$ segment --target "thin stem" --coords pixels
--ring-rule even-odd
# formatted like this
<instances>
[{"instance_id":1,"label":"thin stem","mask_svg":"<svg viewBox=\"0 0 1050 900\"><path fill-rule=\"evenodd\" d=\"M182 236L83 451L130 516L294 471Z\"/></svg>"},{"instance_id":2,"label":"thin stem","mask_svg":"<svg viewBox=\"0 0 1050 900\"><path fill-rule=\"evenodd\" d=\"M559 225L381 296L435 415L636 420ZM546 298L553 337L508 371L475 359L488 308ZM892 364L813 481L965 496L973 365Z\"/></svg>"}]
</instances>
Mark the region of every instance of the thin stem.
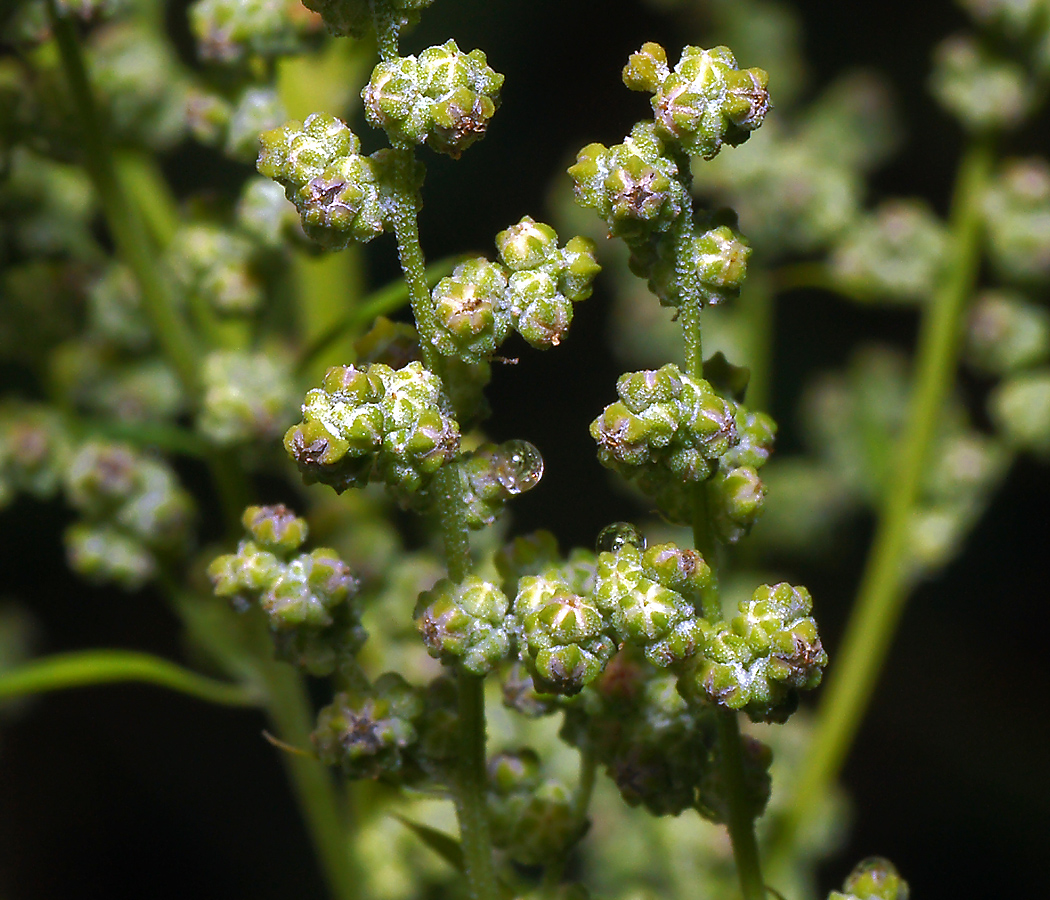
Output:
<instances>
[{"instance_id":1,"label":"thin stem","mask_svg":"<svg viewBox=\"0 0 1050 900\"><path fill-rule=\"evenodd\" d=\"M150 320L155 338L190 396L197 399L200 389L198 352L193 334L177 310L167 279L162 274L156 261L157 254L137 208L128 199L116 174L107 130L95 102L76 35L69 20L58 13L55 0L48 0L48 12L71 97L72 108L79 121L81 142L86 166L100 200L106 220L120 256L133 272L142 292L144 308Z\"/></svg>"},{"instance_id":2,"label":"thin stem","mask_svg":"<svg viewBox=\"0 0 1050 900\"><path fill-rule=\"evenodd\" d=\"M468 884L472 900L497 900L499 894L490 838L485 800L485 747L486 731L483 680L460 669L457 673L460 753L451 776ZM398 149L395 173L393 223L401 263L426 367L441 379L443 366L432 340L436 330L436 322L426 278L425 260L419 241L412 172L415 161L412 151ZM458 469L455 464L447 464L435 477L440 522L449 576L455 582L462 582L471 572L469 540Z\"/></svg>"},{"instance_id":3,"label":"thin stem","mask_svg":"<svg viewBox=\"0 0 1050 900\"><path fill-rule=\"evenodd\" d=\"M302 677L292 666L274 659L272 640L259 610L240 616L214 598L203 599L182 590L169 580L161 583L172 606L182 621L191 640L205 650L230 674L256 688L275 735L289 746L305 750L311 746L310 734L314 725L314 712ZM325 766L311 755L285 752L282 757L302 815L318 856L333 898L337 900L362 900L361 879L349 840L349 808Z\"/></svg>"},{"instance_id":4,"label":"thin stem","mask_svg":"<svg viewBox=\"0 0 1050 900\"><path fill-rule=\"evenodd\" d=\"M717 715L717 737L728 808L728 828L740 885L744 900L764 900L765 893L754 827L754 818L748 807L743 764L743 751L735 712L721 709ZM706 298L697 280L692 255L692 212L685 212L676 224L675 243L676 280L680 294L679 315L683 331L686 374L694 378L703 378L701 314ZM712 579L701 595L703 616L715 623L723 618L719 588L719 545L711 527L706 486L702 484L693 487L693 521L694 543L711 569Z\"/></svg>"},{"instance_id":5,"label":"thin stem","mask_svg":"<svg viewBox=\"0 0 1050 900\"><path fill-rule=\"evenodd\" d=\"M301 373L312 365L320 355L325 354L335 343L348 336L352 337L363 326L374 321L376 317L389 314L401 308L410 299L406 280L398 279L373 292L351 311L319 333L303 350L297 368ZM451 272L464 257L451 255L426 266L425 277L428 289Z\"/></svg>"},{"instance_id":6,"label":"thin stem","mask_svg":"<svg viewBox=\"0 0 1050 900\"><path fill-rule=\"evenodd\" d=\"M737 712L720 708L716 715L719 752L728 801L728 818L727 827L730 837L740 885L744 900L765 900L765 892L757 843L753 823L753 818L746 802L747 791L743 761L743 752Z\"/></svg>"},{"instance_id":7,"label":"thin stem","mask_svg":"<svg viewBox=\"0 0 1050 900\"><path fill-rule=\"evenodd\" d=\"M485 795L486 788L484 680L459 668L457 673L460 755L454 775L454 797L459 825L465 872L473 900L497 900L499 893L490 840Z\"/></svg>"},{"instance_id":8,"label":"thin stem","mask_svg":"<svg viewBox=\"0 0 1050 900\"><path fill-rule=\"evenodd\" d=\"M893 483L879 515L876 533L858 591L858 597L822 699L810 753L798 782L791 814L777 840L777 850L788 851L799 827L810 815L837 776L859 728L907 598L908 578L908 533L924 470L956 372L964 313L979 272L981 227L980 204L995 156L989 141L974 141L959 166L951 212L952 262L921 321L915 379Z\"/></svg>"},{"instance_id":9,"label":"thin stem","mask_svg":"<svg viewBox=\"0 0 1050 900\"><path fill-rule=\"evenodd\" d=\"M174 237L180 222L177 202L155 159L142 153L124 150L115 155L114 163L118 178L126 195L134 197L152 238L160 248L166 247Z\"/></svg>"},{"instance_id":10,"label":"thin stem","mask_svg":"<svg viewBox=\"0 0 1050 900\"><path fill-rule=\"evenodd\" d=\"M231 706L259 706L261 699L257 692L241 684L221 682L204 676L164 659L141 652L117 650L92 650L66 653L41 658L0 673L0 701L58 690L126 682L140 682L163 687L216 704Z\"/></svg>"}]
</instances>

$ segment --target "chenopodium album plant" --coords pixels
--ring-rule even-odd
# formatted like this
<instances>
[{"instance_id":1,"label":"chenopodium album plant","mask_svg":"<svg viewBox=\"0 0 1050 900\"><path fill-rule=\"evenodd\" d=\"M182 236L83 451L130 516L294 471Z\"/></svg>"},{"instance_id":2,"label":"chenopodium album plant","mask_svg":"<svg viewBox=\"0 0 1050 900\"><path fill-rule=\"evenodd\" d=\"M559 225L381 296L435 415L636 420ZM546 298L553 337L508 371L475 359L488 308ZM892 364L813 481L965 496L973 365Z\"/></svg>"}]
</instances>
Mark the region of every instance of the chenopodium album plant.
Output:
<instances>
[{"instance_id":1,"label":"chenopodium album plant","mask_svg":"<svg viewBox=\"0 0 1050 900\"><path fill-rule=\"evenodd\" d=\"M784 11L763 1L716 5L715 25L784 73L785 95L773 117L766 70L741 67L729 47L684 46L674 64L660 44L644 43L622 70L625 87L649 95L652 113L615 145L588 144L569 169L580 235L567 239L528 215L495 235L493 255L426 265L416 224L427 177L420 145L456 160L485 135L505 81L480 50L462 51L454 40L402 57L398 42L432 0L197 0L188 10L203 70L189 74L173 59L153 5L49 1L26 4L4 23L21 56L3 61L4 354L40 369L52 402L7 398L0 413L0 498L62 495L79 517L64 535L70 566L86 579L132 590L154 583L229 682L219 682L145 654L88 651L0 669L0 698L96 681L144 679L220 703L262 706L273 725L334 897L402 898L439 890L482 900L526 896L651 896L814 897L812 868L838 830L833 787L910 585L950 561L1015 452L1050 450L1050 321L1031 296L1050 276L1050 170L1044 160L995 163L994 139L1034 110L1050 67L1050 24L1040 4L970 3L984 36L952 39L938 51L932 89L972 134L947 224L911 200L862 211L860 183L892 143L878 85L854 80L801 107L793 42L761 42ZM539 484L545 462L527 440L487 441L485 388L512 332L538 351L561 346L602 265L617 275L621 351L653 367L622 374L588 427L599 459L659 520L609 523L591 547L562 552L551 530L507 539L498 522L511 500ZM769 294L812 285L861 301L922 304L923 323L912 382L899 356L871 348L806 392L803 414L813 454L771 461L778 425L766 414ZM733 549L748 538L802 553L830 526L866 505L878 511L876 542L838 665L815 725L792 729L801 693L818 687L828 661L806 587L726 568ZM667 872L627 871L617 852L625 837L591 827L595 812L623 821L596 787L599 772L653 823L701 818L725 827L732 853L654 823L643 827L671 848L685 841L698 877L686 893ZM259 171L227 207L198 200L180 211L149 154L189 137ZM171 461L177 454L202 460L217 486L229 544L194 564L195 501ZM355 290L354 247L393 232L405 281L340 309ZM977 369L999 379L988 399L995 434L978 433L950 391L961 348ZM835 900L906 900L909 888L885 858L858 864ZM381 56L360 93L366 119L390 144L369 154L338 111L374 45ZM255 498L251 473L291 474L328 487L301 496L306 515ZM390 515L396 508L421 517L441 549L407 550ZM771 793L774 758L802 771L789 793ZM79 333L63 317L76 278L87 315ZM1002 283L976 297L982 248ZM325 679L326 703L314 710L303 677ZM113 255L89 227L100 211L116 250ZM737 208L755 249L729 208L703 208L697 195ZM408 300L412 324L384 318ZM409 862L424 844L444 863ZM398 787L398 796L363 788L361 780ZM9 615L0 636L23 627Z\"/></svg>"}]
</instances>

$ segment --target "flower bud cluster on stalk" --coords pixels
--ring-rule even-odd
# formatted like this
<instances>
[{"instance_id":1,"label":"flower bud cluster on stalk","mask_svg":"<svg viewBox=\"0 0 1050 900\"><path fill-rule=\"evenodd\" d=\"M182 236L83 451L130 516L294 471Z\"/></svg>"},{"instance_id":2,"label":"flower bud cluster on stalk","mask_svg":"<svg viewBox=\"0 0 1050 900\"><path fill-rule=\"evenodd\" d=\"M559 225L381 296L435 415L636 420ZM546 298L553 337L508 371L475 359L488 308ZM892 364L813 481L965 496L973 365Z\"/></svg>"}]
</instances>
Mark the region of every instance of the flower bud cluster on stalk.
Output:
<instances>
[{"instance_id":1,"label":"flower bud cluster on stalk","mask_svg":"<svg viewBox=\"0 0 1050 900\"><path fill-rule=\"evenodd\" d=\"M684 46L676 62L654 41L628 56L621 82L650 101L620 141L580 148L564 182L578 209L524 216L494 235L491 253L427 263L418 233L430 152L456 161L487 135L508 92L485 52L447 40L406 53L399 45L434 0L196 0L167 9L126 0L29 0L1 17L0 116L0 360L20 387L0 398L0 510L17 519L27 502L62 501L73 514L63 531L68 565L87 582L164 595L199 649L232 684L189 672L187 693L264 709L289 760L306 819L338 900L452 896L588 900L579 875L610 900L633 900L686 885L700 897L814 896L812 871L845 826L831 771L807 810L771 781L818 761L800 696L820 686L828 662L808 588L792 582L787 562L829 548L847 523L874 511L880 529L902 484L912 484L892 569L899 595L946 566L962 549L1017 455L1050 458L1050 166L1044 158L989 159L962 215L923 200L868 197L866 179L900 143L888 91L877 77L859 72L808 93L790 12L766 0L711 4L704 16L745 58L768 59L771 76L723 46ZM575 305L591 297L601 274L614 298L613 345L625 372L568 429L589 427L599 464L631 489L608 500L635 506L587 547L562 549L552 529L514 535L512 505L543 482L546 448L486 426L492 372L530 350L568 350L586 340ZM946 349L940 401L917 426L929 363L874 344L850 348L839 371L810 376L780 454L769 338L776 296L815 289L901 316L934 316L958 289L957 349L972 375L953 393L956 347ZM1044 100L1050 72L1050 15L1042 2L960 0L978 26L935 50L928 90L979 149L1027 121ZM864 859L827 900L908 900L909 886L885 858ZM363 247L391 233L404 279L366 293ZM0 697L25 636L0 607ZM202 160L200 185L167 184L187 141ZM726 828L728 839L698 841L688 811ZM315 762L374 787L330 784ZM925 428L928 446L900 448Z\"/></svg>"}]
</instances>

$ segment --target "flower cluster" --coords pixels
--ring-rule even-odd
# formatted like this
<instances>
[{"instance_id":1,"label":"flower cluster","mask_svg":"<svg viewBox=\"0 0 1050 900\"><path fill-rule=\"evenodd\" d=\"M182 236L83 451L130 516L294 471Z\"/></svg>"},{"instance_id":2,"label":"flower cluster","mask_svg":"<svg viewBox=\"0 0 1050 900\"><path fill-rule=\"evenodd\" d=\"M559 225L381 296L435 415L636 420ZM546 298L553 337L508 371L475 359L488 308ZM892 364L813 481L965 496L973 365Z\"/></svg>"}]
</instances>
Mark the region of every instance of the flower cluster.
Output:
<instances>
[{"instance_id":1,"label":"flower cluster","mask_svg":"<svg viewBox=\"0 0 1050 900\"><path fill-rule=\"evenodd\" d=\"M739 69L731 51L725 46L707 50L690 46L684 48L679 62L672 71L668 66L666 52L659 44L648 42L632 55L623 73L623 81L629 89L653 93L651 102L658 129L663 136L678 142L687 153L710 159L716 155L724 143L734 146L747 140L753 130L760 126L769 108L768 74L760 68Z\"/></svg>"},{"instance_id":2,"label":"flower cluster","mask_svg":"<svg viewBox=\"0 0 1050 900\"><path fill-rule=\"evenodd\" d=\"M701 653L697 656L693 674L686 682L689 690L697 690L711 701L729 709L744 710L754 721L784 721L795 709L798 690L811 689L819 685L827 657L817 633L816 623L810 615L812 601L807 589L782 583L774 586L763 585L756 589L751 599L740 603L737 615L727 621L707 626Z\"/></svg>"},{"instance_id":3,"label":"flower cluster","mask_svg":"<svg viewBox=\"0 0 1050 900\"><path fill-rule=\"evenodd\" d=\"M383 482L403 496L417 492L442 465L458 455L459 431L456 421L445 411L439 378L415 361L398 370L379 362L359 368L353 366L333 367L326 373L322 387L309 391L302 407L303 421L288 430L283 443L308 483L321 481L340 491L375 481Z\"/></svg>"},{"instance_id":4,"label":"flower cluster","mask_svg":"<svg viewBox=\"0 0 1050 900\"><path fill-rule=\"evenodd\" d=\"M304 0L304 6L320 15L329 31L336 35L348 35L359 39L374 30L376 19L388 20L398 32L407 25L416 23L422 10L430 5L434 0Z\"/></svg>"},{"instance_id":5,"label":"flower cluster","mask_svg":"<svg viewBox=\"0 0 1050 900\"><path fill-rule=\"evenodd\" d=\"M451 276L441 280L432 293L437 322L434 344L443 355L474 363L491 357L513 328L532 346L542 350L559 344L565 338L573 317L573 304L590 297L592 280L600 270L592 241L576 236L560 249L555 229L526 216L519 223L496 235L499 264L476 258L459 265Z\"/></svg>"},{"instance_id":6,"label":"flower cluster","mask_svg":"<svg viewBox=\"0 0 1050 900\"><path fill-rule=\"evenodd\" d=\"M283 432L295 409L294 388L288 363L280 354L273 352L247 353L236 351L216 351L206 358L202 374L204 392L199 420L200 431L216 443L226 445L255 440L272 440Z\"/></svg>"},{"instance_id":7,"label":"flower cluster","mask_svg":"<svg viewBox=\"0 0 1050 900\"><path fill-rule=\"evenodd\" d=\"M383 183L390 180L391 151L379 151L371 156L360 156L360 140L342 121L322 113L313 113L302 122L292 120L279 128L260 135L261 148L257 163L257 171L283 185L288 199L295 204L307 235L328 249L343 249L352 241L367 242L384 230L389 202Z\"/></svg>"},{"instance_id":8,"label":"flower cluster","mask_svg":"<svg viewBox=\"0 0 1050 900\"><path fill-rule=\"evenodd\" d=\"M425 709L423 697L399 675L391 672L381 676L372 684L358 690L338 693L330 704L319 712L316 729L311 736L318 758L326 764L340 766L346 777L354 779L396 777L406 765L406 753L419 739L417 727Z\"/></svg>"},{"instance_id":9,"label":"flower cluster","mask_svg":"<svg viewBox=\"0 0 1050 900\"><path fill-rule=\"evenodd\" d=\"M488 761L488 810L493 842L496 847L505 851L512 860L523 865L543 865L552 859L561 858L586 832L589 823L575 811L572 793L559 781L542 778L539 771L539 761L535 753L528 749L511 753L500 753Z\"/></svg>"},{"instance_id":10,"label":"flower cluster","mask_svg":"<svg viewBox=\"0 0 1050 900\"><path fill-rule=\"evenodd\" d=\"M406 148L424 142L437 152L458 158L464 150L483 136L499 102L499 92L505 77L488 67L485 54L479 50L463 53L452 39L443 45L430 47L419 54L380 62L374 69L369 83L362 92L366 117L371 125L384 129L394 147Z\"/></svg>"},{"instance_id":11,"label":"flower cluster","mask_svg":"<svg viewBox=\"0 0 1050 900\"><path fill-rule=\"evenodd\" d=\"M66 542L71 567L90 581L113 582L128 590L139 588L156 575L162 562L187 548L192 517L192 502L166 464L122 444L88 441L81 445L71 457L64 472L66 498L84 519L67 529Z\"/></svg>"},{"instance_id":12,"label":"flower cluster","mask_svg":"<svg viewBox=\"0 0 1050 900\"><path fill-rule=\"evenodd\" d=\"M828 900L909 900L910 894L909 886L889 860L881 857L869 857L859 863L845 880L842 891L832 891L828 896Z\"/></svg>"},{"instance_id":13,"label":"flower cluster","mask_svg":"<svg viewBox=\"0 0 1050 900\"><path fill-rule=\"evenodd\" d=\"M487 443L464 455L459 467L468 527L478 529L493 524L511 498L532 489L539 483L543 472L543 460L537 448L529 442L516 439L497 445Z\"/></svg>"},{"instance_id":14,"label":"flower cluster","mask_svg":"<svg viewBox=\"0 0 1050 900\"><path fill-rule=\"evenodd\" d=\"M771 452L775 427L768 415L752 413L738 403L720 396L708 381L687 376L671 363L661 368L622 375L616 386L621 399L607 407L589 428L598 445L599 460L633 482L656 501L663 515L677 522L690 522L691 497L682 487L712 480L712 495L716 500L713 511L721 539L732 543L751 527L761 510L764 491L756 472Z\"/></svg>"},{"instance_id":15,"label":"flower cluster","mask_svg":"<svg viewBox=\"0 0 1050 900\"><path fill-rule=\"evenodd\" d=\"M446 662L459 662L465 670L482 677L509 654L510 636L506 623L508 600L498 587L476 576L470 576L460 584L444 578L430 590L420 595L415 612L417 626L429 654Z\"/></svg>"},{"instance_id":16,"label":"flower cluster","mask_svg":"<svg viewBox=\"0 0 1050 900\"><path fill-rule=\"evenodd\" d=\"M278 656L305 668L313 674L328 674L351 659L365 641L357 608L350 603L358 589L358 581L333 549L319 548L309 553L296 553L308 537L307 523L282 505L264 507L254 506L245 509L242 522L250 537L240 542L236 553L219 556L207 568L217 596L229 599L238 610L247 611L255 602L265 612L277 642Z\"/></svg>"}]
</instances>

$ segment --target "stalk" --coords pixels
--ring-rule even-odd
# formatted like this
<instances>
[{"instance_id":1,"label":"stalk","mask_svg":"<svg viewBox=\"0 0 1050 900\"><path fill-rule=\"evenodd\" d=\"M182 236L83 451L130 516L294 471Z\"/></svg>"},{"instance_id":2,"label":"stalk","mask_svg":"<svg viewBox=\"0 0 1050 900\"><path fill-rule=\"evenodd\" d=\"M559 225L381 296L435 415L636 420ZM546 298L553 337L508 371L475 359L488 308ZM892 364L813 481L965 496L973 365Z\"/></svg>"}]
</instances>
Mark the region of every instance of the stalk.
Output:
<instances>
[{"instance_id":1,"label":"stalk","mask_svg":"<svg viewBox=\"0 0 1050 900\"><path fill-rule=\"evenodd\" d=\"M195 405L199 402L201 391L201 353L195 336L177 308L167 279L157 263L157 249L150 237L150 231L138 206L130 200L118 176L106 123L95 103L81 50L72 23L58 12L55 0L48 0L47 7L74 113L79 121L85 166L100 200L106 221L120 257L132 271L142 294L144 309L150 321L152 332L163 354L174 370L184 390ZM229 451L216 449L208 454L210 469L223 503L226 522L235 528L241 510L234 507L251 493L245 475ZM150 218L153 228L163 234L170 225L165 219L170 210L161 202ZM136 171L139 178L153 174L141 167Z\"/></svg>"},{"instance_id":2,"label":"stalk","mask_svg":"<svg viewBox=\"0 0 1050 900\"><path fill-rule=\"evenodd\" d=\"M456 672L460 737L460 751L451 778L468 886L473 900L497 900L499 893L490 840L485 799L485 743L486 733L483 680L459 668ZM426 367L440 378L442 374L442 360L431 341L437 326L427 283L425 261L420 242L410 173L414 158L412 151L399 150L393 223L401 263ZM469 534L464 516L462 493L455 464L444 467L435 477L439 506L439 516L449 578L459 583L470 573Z\"/></svg>"},{"instance_id":3,"label":"stalk","mask_svg":"<svg viewBox=\"0 0 1050 900\"><path fill-rule=\"evenodd\" d=\"M921 321L914 386L909 405L907 424L899 449L895 480L879 513L876 533L858 591L857 600L821 702L810 754L799 779L791 812L777 840L777 850L788 852L798 831L836 778L859 728L887 654L908 594L907 544L908 528L921 484L922 475L956 371L964 314L979 272L981 227L980 202L995 158L990 140L975 140L968 149L958 171L949 219L953 250L951 262Z\"/></svg>"},{"instance_id":4,"label":"stalk","mask_svg":"<svg viewBox=\"0 0 1050 900\"><path fill-rule=\"evenodd\" d=\"M728 805L728 829L743 900L766 900L753 818L748 809L740 733L736 712L720 709L717 713L717 740ZM694 378L703 378L702 336L700 316L705 298L692 273L688 255L691 236L691 219L687 213L679 219L676 236L676 272L681 298L679 317L683 329L686 374ZM711 584L701 593L702 611L705 618L712 622L722 621L723 613L718 583L719 545L711 529L705 484L693 487L693 523L694 543L712 570Z\"/></svg>"}]
</instances>

